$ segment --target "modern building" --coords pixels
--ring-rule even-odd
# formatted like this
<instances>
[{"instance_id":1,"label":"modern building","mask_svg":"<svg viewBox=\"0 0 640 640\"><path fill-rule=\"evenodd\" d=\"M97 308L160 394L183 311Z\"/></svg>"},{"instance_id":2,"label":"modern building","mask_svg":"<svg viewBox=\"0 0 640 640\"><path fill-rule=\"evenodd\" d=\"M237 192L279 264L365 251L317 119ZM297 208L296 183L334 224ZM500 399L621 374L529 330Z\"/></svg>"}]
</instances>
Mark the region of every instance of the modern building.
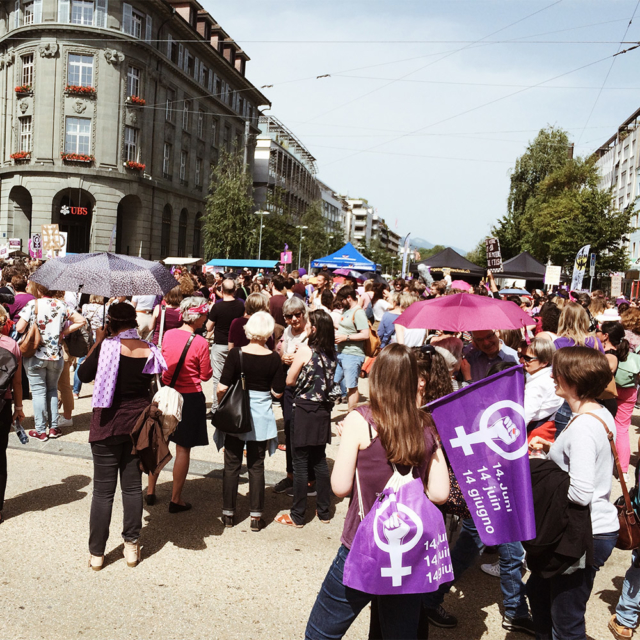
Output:
<instances>
[{"instance_id":1,"label":"modern building","mask_svg":"<svg viewBox=\"0 0 640 640\"><path fill-rule=\"evenodd\" d=\"M320 189L316 180L316 160L298 139L278 120L272 116L260 116L259 121L260 132L256 141L253 173L254 177L254 200L257 210L266 210L279 213L288 213L295 221L299 221L310 204L320 199Z\"/></svg>"},{"instance_id":2,"label":"modern building","mask_svg":"<svg viewBox=\"0 0 640 640\"><path fill-rule=\"evenodd\" d=\"M640 134L640 108L621 124L616 133L595 152L600 177L599 188L604 189L612 189L612 195L614 204L619 210L623 210L632 204L640 194L640 164L637 157ZM640 226L638 213L632 220L633 231L630 236L628 246L630 263L634 263L640 259Z\"/></svg>"},{"instance_id":3,"label":"modern building","mask_svg":"<svg viewBox=\"0 0 640 640\"><path fill-rule=\"evenodd\" d=\"M322 203L322 213L325 223L325 229L329 235L335 235L340 234L346 243L350 240L346 231L346 222L348 206L345 200L326 184L318 180Z\"/></svg>"},{"instance_id":4,"label":"modern building","mask_svg":"<svg viewBox=\"0 0 640 640\"><path fill-rule=\"evenodd\" d=\"M345 227L348 241L357 246L362 243L370 243L372 238L374 207L370 205L366 199L352 199L346 198L348 209L345 223Z\"/></svg>"},{"instance_id":5,"label":"modern building","mask_svg":"<svg viewBox=\"0 0 640 640\"><path fill-rule=\"evenodd\" d=\"M68 235L68 252L106 251L115 228L115 250L158 260L169 255L202 256L201 218L210 175L222 149L245 148L248 162L252 165L254 140L258 130L259 107L269 102L244 76L248 57L196 0L12 0L0 4L0 92L2 96L2 127L0 131L0 230L27 243L31 233L40 231L43 224L57 223Z\"/></svg>"}]
</instances>

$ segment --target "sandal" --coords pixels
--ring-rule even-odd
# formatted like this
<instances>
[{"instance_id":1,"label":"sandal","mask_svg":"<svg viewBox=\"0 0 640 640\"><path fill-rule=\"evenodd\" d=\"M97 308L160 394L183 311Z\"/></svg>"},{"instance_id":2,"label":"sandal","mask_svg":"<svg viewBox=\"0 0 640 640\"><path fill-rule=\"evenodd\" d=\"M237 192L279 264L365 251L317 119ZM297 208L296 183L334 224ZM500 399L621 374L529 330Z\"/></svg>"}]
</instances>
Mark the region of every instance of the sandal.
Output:
<instances>
[{"instance_id":1,"label":"sandal","mask_svg":"<svg viewBox=\"0 0 640 640\"><path fill-rule=\"evenodd\" d=\"M305 526L297 524L291 519L290 514L286 513L280 515L275 518L275 522L288 526L296 528L302 528Z\"/></svg>"},{"instance_id":2,"label":"sandal","mask_svg":"<svg viewBox=\"0 0 640 640\"><path fill-rule=\"evenodd\" d=\"M284 444L279 444L277 447L278 450L282 451L286 451L286 445Z\"/></svg>"}]
</instances>

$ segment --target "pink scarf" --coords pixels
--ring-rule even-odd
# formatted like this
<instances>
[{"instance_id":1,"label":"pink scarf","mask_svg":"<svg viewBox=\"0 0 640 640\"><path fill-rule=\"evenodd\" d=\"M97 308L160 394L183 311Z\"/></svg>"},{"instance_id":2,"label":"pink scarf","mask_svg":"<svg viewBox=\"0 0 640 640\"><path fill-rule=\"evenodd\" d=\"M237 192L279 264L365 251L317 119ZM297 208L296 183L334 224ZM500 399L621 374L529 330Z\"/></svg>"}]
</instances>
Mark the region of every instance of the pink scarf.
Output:
<instances>
[{"instance_id":1,"label":"pink scarf","mask_svg":"<svg viewBox=\"0 0 640 640\"><path fill-rule=\"evenodd\" d=\"M121 339L140 339L137 329L128 329L111 338L106 339L102 344L94 385L92 404L93 408L110 408L112 404L119 370L121 343ZM151 343L144 341L150 347L151 351L142 373L151 374L158 374L168 369L165 360L157 346Z\"/></svg>"}]
</instances>

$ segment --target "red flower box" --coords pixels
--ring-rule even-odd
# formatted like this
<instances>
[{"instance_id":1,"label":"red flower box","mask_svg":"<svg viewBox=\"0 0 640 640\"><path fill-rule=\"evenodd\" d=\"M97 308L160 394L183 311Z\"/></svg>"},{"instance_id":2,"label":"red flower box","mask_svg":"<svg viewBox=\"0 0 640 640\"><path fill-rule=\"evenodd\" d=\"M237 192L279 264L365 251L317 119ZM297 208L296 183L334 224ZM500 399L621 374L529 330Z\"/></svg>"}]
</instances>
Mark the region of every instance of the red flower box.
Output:
<instances>
[{"instance_id":1,"label":"red flower box","mask_svg":"<svg viewBox=\"0 0 640 640\"><path fill-rule=\"evenodd\" d=\"M61 155L62 160L67 162L90 163L94 162L95 159L94 156L85 154L70 153L66 153L62 152Z\"/></svg>"},{"instance_id":2,"label":"red flower box","mask_svg":"<svg viewBox=\"0 0 640 640\"><path fill-rule=\"evenodd\" d=\"M146 104L146 100L138 96L132 95L127 98L127 103L132 105L141 106L145 106Z\"/></svg>"},{"instance_id":3,"label":"red flower box","mask_svg":"<svg viewBox=\"0 0 640 640\"><path fill-rule=\"evenodd\" d=\"M127 161L125 164L126 168L133 170L140 171L144 171L146 167L146 165L141 163L131 161Z\"/></svg>"},{"instance_id":4,"label":"red flower box","mask_svg":"<svg viewBox=\"0 0 640 640\"><path fill-rule=\"evenodd\" d=\"M18 94L27 94L32 92L32 86L30 85L20 85L15 87L15 92Z\"/></svg>"},{"instance_id":5,"label":"red flower box","mask_svg":"<svg viewBox=\"0 0 640 640\"><path fill-rule=\"evenodd\" d=\"M27 151L19 151L21 152L12 153L10 156L13 160L18 161L25 160L29 160L31 156L31 153Z\"/></svg>"},{"instance_id":6,"label":"red flower box","mask_svg":"<svg viewBox=\"0 0 640 640\"><path fill-rule=\"evenodd\" d=\"M67 85L65 88L65 92L68 94L78 95L93 96L97 93L95 87L89 86Z\"/></svg>"}]
</instances>

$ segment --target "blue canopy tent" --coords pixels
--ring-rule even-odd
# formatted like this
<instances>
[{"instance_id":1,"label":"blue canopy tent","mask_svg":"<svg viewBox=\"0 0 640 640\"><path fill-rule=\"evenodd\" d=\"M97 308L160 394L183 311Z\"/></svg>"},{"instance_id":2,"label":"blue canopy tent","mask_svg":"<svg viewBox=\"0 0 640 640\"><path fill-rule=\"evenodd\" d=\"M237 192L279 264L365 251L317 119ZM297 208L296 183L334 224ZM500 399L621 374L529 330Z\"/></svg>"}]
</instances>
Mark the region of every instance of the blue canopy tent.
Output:
<instances>
[{"instance_id":1,"label":"blue canopy tent","mask_svg":"<svg viewBox=\"0 0 640 640\"><path fill-rule=\"evenodd\" d=\"M209 266L224 268L255 268L274 269L279 262L275 260L236 259L213 259L206 263Z\"/></svg>"},{"instance_id":2,"label":"blue canopy tent","mask_svg":"<svg viewBox=\"0 0 640 640\"><path fill-rule=\"evenodd\" d=\"M345 268L363 271L376 271L376 264L372 261L366 258L349 242L337 251L325 257L311 262L311 268L322 268L324 267L332 269Z\"/></svg>"}]
</instances>

